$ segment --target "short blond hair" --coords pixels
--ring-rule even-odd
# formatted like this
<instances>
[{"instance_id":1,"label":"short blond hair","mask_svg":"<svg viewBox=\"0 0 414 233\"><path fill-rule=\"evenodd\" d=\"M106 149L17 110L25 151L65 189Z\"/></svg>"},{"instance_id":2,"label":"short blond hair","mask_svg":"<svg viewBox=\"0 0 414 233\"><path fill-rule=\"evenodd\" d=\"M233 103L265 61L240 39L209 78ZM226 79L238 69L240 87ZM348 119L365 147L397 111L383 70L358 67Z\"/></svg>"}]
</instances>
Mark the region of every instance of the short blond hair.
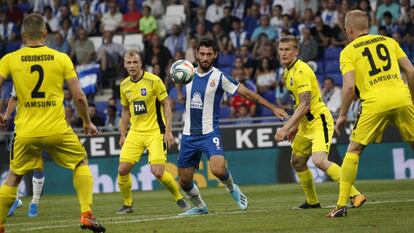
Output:
<instances>
[{"instance_id":1,"label":"short blond hair","mask_svg":"<svg viewBox=\"0 0 414 233\"><path fill-rule=\"evenodd\" d=\"M23 19L23 27L22 25L24 35L29 39L31 40L35 40L40 39L43 37L43 33L46 32L46 24L44 20L43 16L37 13L32 13L28 15Z\"/></svg>"},{"instance_id":2,"label":"short blond hair","mask_svg":"<svg viewBox=\"0 0 414 233\"><path fill-rule=\"evenodd\" d=\"M141 59L141 57L140 53L138 49L130 49L124 54L124 58L126 57L130 57L136 55Z\"/></svg>"},{"instance_id":3,"label":"short blond hair","mask_svg":"<svg viewBox=\"0 0 414 233\"><path fill-rule=\"evenodd\" d=\"M349 26L354 29L360 31L368 30L369 28L369 22L368 15L364 12L360 10L352 10L347 13L345 17L345 21L344 24L346 27Z\"/></svg>"},{"instance_id":4,"label":"short blond hair","mask_svg":"<svg viewBox=\"0 0 414 233\"><path fill-rule=\"evenodd\" d=\"M287 36L283 36L279 39L279 43L284 43L293 42L295 48L298 48L298 44L299 42L297 38L298 37L296 37L292 35L285 35Z\"/></svg>"}]
</instances>

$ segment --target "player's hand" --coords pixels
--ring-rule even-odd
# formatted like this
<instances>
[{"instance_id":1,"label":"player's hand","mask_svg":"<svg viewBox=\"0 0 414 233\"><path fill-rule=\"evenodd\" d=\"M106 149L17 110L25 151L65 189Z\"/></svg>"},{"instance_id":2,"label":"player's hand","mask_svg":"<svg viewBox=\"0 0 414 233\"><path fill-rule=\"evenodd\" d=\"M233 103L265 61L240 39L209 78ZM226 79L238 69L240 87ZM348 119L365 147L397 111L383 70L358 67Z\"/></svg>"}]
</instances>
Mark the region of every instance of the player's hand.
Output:
<instances>
[{"instance_id":1,"label":"player's hand","mask_svg":"<svg viewBox=\"0 0 414 233\"><path fill-rule=\"evenodd\" d=\"M283 120L288 119L288 115L289 116L283 109L277 107L276 106L273 110L274 115Z\"/></svg>"},{"instance_id":2,"label":"player's hand","mask_svg":"<svg viewBox=\"0 0 414 233\"><path fill-rule=\"evenodd\" d=\"M298 131L298 126L293 126L295 127L291 127L288 132L288 136L287 134L288 140L289 142L293 142L294 139Z\"/></svg>"},{"instance_id":3,"label":"player's hand","mask_svg":"<svg viewBox=\"0 0 414 233\"><path fill-rule=\"evenodd\" d=\"M96 126L91 122L88 124L83 123L83 125L84 133L89 136L94 136L98 135L99 132Z\"/></svg>"},{"instance_id":4,"label":"player's hand","mask_svg":"<svg viewBox=\"0 0 414 233\"><path fill-rule=\"evenodd\" d=\"M3 115L0 115L0 127L5 127L7 125L7 121Z\"/></svg>"},{"instance_id":5,"label":"player's hand","mask_svg":"<svg viewBox=\"0 0 414 233\"><path fill-rule=\"evenodd\" d=\"M283 127L279 129L275 135L274 138L276 142L279 142L284 140L288 134L288 129L285 127Z\"/></svg>"},{"instance_id":6,"label":"player's hand","mask_svg":"<svg viewBox=\"0 0 414 233\"><path fill-rule=\"evenodd\" d=\"M339 136L340 134L340 132L344 125L347 121L347 119L348 121L347 116L339 116L336 122L335 127L335 131Z\"/></svg>"},{"instance_id":7,"label":"player's hand","mask_svg":"<svg viewBox=\"0 0 414 233\"><path fill-rule=\"evenodd\" d=\"M121 135L119 141L119 146L122 148L125 141L126 140L126 136L122 134Z\"/></svg>"},{"instance_id":8,"label":"player's hand","mask_svg":"<svg viewBox=\"0 0 414 233\"><path fill-rule=\"evenodd\" d=\"M171 131L166 131L164 137L164 139L168 147L168 149L171 149L172 145L176 144L175 143L174 137Z\"/></svg>"}]
</instances>

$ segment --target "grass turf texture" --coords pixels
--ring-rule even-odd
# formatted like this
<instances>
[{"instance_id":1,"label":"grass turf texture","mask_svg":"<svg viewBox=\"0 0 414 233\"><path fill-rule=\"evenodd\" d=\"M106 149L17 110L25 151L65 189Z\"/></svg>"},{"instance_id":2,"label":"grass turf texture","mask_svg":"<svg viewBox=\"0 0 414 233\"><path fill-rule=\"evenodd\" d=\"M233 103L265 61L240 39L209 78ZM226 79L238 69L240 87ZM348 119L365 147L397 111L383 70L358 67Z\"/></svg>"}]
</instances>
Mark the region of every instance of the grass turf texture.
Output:
<instances>
[{"instance_id":1,"label":"grass turf texture","mask_svg":"<svg viewBox=\"0 0 414 233\"><path fill-rule=\"evenodd\" d=\"M94 195L94 209L96 217L102 222L110 233L137 232L231 232L391 232L413 232L414 220L414 180L405 180L401 181L362 181L357 183L357 187L368 196L368 201L364 206L358 209L349 209L347 218L327 219L325 216L336 202L338 191L338 185L332 182L316 185L317 192L323 209L301 210L291 209L303 203L304 196L298 184L291 184L259 186L241 186L243 191L249 199L249 208L246 212L239 209L224 188L214 188L202 189L201 192L209 208L209 214L204 216L178 217L179 209L171 199L170 194L164 190L148 192L133 192L135 210L134 214L120 215L115 214L122 204L120 193ZM23 198L23 207L16 210L15 216L7 219L6 232L33 232L52 233L87 232L79 229L79 208L75 195L42 196L39 211L39 218L27 218L27 210L30 198Z\"/></svg>"}]
</instances>

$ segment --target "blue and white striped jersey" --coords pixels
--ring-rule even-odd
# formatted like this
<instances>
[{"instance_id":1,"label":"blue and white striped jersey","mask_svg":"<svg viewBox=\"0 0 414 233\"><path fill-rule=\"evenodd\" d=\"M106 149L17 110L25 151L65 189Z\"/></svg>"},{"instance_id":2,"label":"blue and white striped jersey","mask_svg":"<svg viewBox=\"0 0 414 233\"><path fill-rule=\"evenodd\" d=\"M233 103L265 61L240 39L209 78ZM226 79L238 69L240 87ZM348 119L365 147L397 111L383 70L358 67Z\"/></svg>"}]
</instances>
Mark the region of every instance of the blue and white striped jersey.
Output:
<instances>
[{"instance_id":1,"label":"blue and white striped jersey","mask_svg":"<svg viewBox=\"0 0 414 233\"><path fill-rule=\"evenodd\" d=\"M239 82L230 77L227 76L214 66L210 71L206 73L200 74L196 71L193 81L186 85L186 103L185 110L183 135L202 135L210 133L214 131L219 131L219 126L218 122L220 114L220 104L224 91L233 95L237 90L239 86Z\"/></svg>"}]
</instances>

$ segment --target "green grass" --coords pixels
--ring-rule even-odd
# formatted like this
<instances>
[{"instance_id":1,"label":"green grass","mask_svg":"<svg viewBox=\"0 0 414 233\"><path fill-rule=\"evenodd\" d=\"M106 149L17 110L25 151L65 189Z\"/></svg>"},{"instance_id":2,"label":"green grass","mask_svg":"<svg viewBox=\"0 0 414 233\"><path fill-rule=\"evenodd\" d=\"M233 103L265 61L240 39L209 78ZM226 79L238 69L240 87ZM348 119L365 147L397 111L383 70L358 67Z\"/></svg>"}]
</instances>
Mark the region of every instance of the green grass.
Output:
<instances>
[{"instance_id":1,"label":"green grass","mask_svg":"<svg viewBox=\"0 0 414 233\"><path fill-rule=\"evenodd\" d=\"M223 188L210 188L200 190L210 210L209 215L177 218L178 208L172 201L168 192L164 190L149 192L134 192L135 213L127 215L115 215L122 203L120 193L94 195L94 211L96 216L106 227L108 232L112 233L135 232L155 232L159 233L184 232L345 232L414 232L414 180L403 181L370 181L358 182L357 187L368 196L368 201L362 208L349 210L348 217L335 219L328 219L324 217L331 208L327 207L335 204L337 196L337 185L331 182L317 185L317 190L322 206L327 208L312 210L292 210L292 207L299 205L304 201L304 196L298 184L255 186L241 186L242 189L249 199L249 209L241 212L228 194ZM78 225L79 208L75 196L68 195L60 196L43 196L40 205L40 217L29 219L26 215L29 198L23 198L24 206L16 211L15 216L8 218L7 227L8 232L40 232L44 233L73 232L83 232Z\"/></svg>"}]
</instances>

